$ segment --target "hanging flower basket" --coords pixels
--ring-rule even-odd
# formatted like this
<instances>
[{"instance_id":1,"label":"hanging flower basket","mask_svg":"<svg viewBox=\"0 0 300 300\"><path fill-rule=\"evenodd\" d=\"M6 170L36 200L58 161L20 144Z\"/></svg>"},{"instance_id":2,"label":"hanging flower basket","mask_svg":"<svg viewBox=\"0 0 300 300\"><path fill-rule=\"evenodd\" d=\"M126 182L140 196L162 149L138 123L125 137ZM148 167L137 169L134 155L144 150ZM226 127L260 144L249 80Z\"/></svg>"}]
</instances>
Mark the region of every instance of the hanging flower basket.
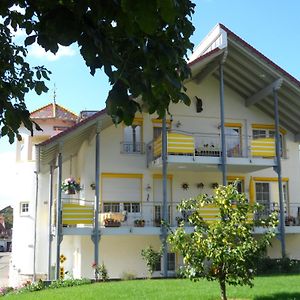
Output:
<instances>
[{"instance_id":1,"label":"hanging flower basket","mask_svg":"<svg viewBox=\"0 0 300 300\"><path fill-rule=\"evenodd\" d=\"M80 191L81 189L80 185L73 177L65 179L62 183L62 185L61 187L63 192L64 190L65 194L75 194L75 193Z\"/></svg>"}]
</instances>

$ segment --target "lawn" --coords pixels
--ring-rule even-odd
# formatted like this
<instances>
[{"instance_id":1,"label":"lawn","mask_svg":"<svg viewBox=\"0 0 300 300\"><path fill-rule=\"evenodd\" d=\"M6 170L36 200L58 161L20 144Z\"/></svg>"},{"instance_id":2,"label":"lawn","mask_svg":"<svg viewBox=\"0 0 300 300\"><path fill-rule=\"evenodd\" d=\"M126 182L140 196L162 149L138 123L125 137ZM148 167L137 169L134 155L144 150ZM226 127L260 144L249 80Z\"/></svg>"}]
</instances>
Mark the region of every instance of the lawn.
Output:
<instances>
[{"instance_id":1,"label":"lawn","mask_svg":"<svg viewBox=\"0 0 300 300\"><path fill-rule=\"evenodd\" d=\"M202 300L219 298L219 291L217 283L204 280L195 283L185 279L171 279L169 280L138 280L111 282L91 284L75 287L46 290L38 292L15 295L8 295L4 299L32 300L37 299L41 300L58 299L79 299L77 300L86 299L96 300L107 299L133 299L137 300L144 299L179 299L200 299ZM280 276L273 276L257 277L254 282L254 288L244 287L228 287L228 299L241 299L270 300L274 299L291 300L300 299L300 275L282 275Z\"/></svg>"}]
</instances>

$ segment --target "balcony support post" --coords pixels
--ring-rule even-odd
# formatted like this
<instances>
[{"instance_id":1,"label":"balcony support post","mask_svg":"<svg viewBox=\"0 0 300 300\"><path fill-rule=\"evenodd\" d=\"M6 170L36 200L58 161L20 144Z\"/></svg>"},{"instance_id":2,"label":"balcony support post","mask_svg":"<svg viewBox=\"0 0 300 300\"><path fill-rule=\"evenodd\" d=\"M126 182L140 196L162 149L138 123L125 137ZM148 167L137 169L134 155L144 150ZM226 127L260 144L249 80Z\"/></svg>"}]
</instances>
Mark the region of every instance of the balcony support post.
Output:
<instances>
[{"instance_id":1,"label":"balcony support post","mask_svg":"<svg viewBox=\"0 0 300 300\"><path fill-rule=\"evenodd\" d=\"M97 129L95 139L95 191L94 212L94 226L92 236L92 240L94 244L94 263L97 267L99 264L99 243L100 239L99 222L99 210L100 196L99 192L100 188L99 184L100 170L100 127L98 123L97 125Z\"/></svg>"},{"instance_id":2,"label":"balcony support post","mask_svg":"<svg viewBox=\"0 0 300 300\"><path fill-rule=\"evenodd\" d=\"M226 155L226 147L225 130L225 126L224 105L224 80L223 67L223 63L220 63L219 69L220 85L220 107L221 133L221 146L222 151L221 158L221 163L220 167L222 172L222 184L226 186L227 180L227 176Z\"/></svg>"},{"instance_id":3,"label":"balcony support post","mask_svg":"<svg viewBox=\"0 0 300 300\"><path fill-rule=\"evenodd\" d=\"M52 242L53 238L52 229L52 215L53 195L53 175L54 167L51 163L49 173L49 194L48 213L48 257L47 280L51 280L51 262Z\"/></svg>"},{"instance_id":4,"label":"balcony support post","mask_svg":"<svg viewBox=\"0 0 300 300\"><path fill-rule=\"evenodd\" d=\"M62 191L61 187L62 183L62 151L61 146L60 144L60 149L58 154L57 163L58 167L57 182L57 193L56 214L56 265L55 280L58 280L60 277L60 246L63 238L62 233L62 207L61 203L62 197Z\"/></svg>"},{"instance_id":5,"label":"balcony support post","mask_svg":"<svg viewBox=\"0 0 300 300\"><path fill-rule=\"evenodd\" d=\"M167 242L167 228L166 223L168 222L167 211L168 213L167 192L167 133L166 116L166 112L165 114L162 121L162 166L163 188L163 196L162 215L163 223L161 226L161 236L163 252L162 254L163 270L163 277L167 278L168 274L168 266L167 257L168 253Z\"/></svg>"},{"instance_id":6,"label":"balcony support post","mask_svg":"<svg viewBox=\"0 0 300 300\"><path fill-rule=\"evenodd\" d=\"M280 212L279 219L279 231L280 235L281 249L283 259L286 255L285 234L285 218L284 213L283 192L282 184L281 163L281 150L280 143L279 122L278 101L278 97L277 90L279 89L274 88L273 91L274 101L274 105L275 127L275 135L276 157L276 167L274 168L277 174L278 178L279 201Z\"/></svg>"}]
</instances>

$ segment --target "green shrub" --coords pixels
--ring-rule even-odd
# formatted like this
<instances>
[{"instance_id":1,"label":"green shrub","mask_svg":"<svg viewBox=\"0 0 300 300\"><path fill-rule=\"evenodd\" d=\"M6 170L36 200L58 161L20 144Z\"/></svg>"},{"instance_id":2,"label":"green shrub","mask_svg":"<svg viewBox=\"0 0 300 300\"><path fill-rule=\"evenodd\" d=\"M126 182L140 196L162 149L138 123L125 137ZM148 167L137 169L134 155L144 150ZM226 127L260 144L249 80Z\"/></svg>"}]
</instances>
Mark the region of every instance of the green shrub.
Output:
<instances>
[{"instance_id":1,"label":"green shrub","mask_svg":"<svg viewBox=\"0 0 300 300\"><path fill-rule=\"evenodd\" d=\"M286 257L284 258L273 259L269 257L263 257L257 260L257 274L261 275L268 274L273 274L292 273L300 273L300 260L290 259Z\"/></svg>"},{"instance_id":2,"label":"green shrub","mask_svg":"<svg viewBox=\"0 0 300 300\"><path fill-rule=\"evenodd\" d=\"M0 287L0 297L5 295L15 290L11 287Z\"/></svg>"},{"instance_id":3,"label":"green shrub","mask_svg":"<svg viewBox=\"0 0 300 300\"><path fill-rule=\"evenodd\" d=\"M84 279L75 279L57 280L52 282L48 287L50 289L54 289L64 287L81 286L79 285L90 284L92 280L83 278Z\"/></svg>"}]
</instances>

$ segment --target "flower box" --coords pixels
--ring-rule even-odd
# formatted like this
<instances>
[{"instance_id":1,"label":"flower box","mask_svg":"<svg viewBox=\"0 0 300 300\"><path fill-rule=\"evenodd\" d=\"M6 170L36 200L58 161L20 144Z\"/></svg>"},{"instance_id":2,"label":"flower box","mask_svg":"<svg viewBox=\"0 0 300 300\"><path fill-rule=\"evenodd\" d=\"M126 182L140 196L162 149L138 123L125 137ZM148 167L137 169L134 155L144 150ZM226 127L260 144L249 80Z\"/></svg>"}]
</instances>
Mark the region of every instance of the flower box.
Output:
<instances>
[{"instance_id":1,"label":"flower box","mask_svg":"<svg viewBox=\"0 0 300 300\"><path fill-rule=\"evenodd\" d=\"M141 219L138 219L134 221L134 226L137 227L144 227L145 225L145 220Z\"/></svg>"},{"instance_id":2,"label":"flower box","mask_svg":"<svg viewBox=\"0 0 300 300\"><path fill-rule=\"evenodd\" d=\"M118 221L113 219L105 219L104 222L104 226L107 227L119 227L121 226L121 222Z\"/></svg>"}]
</instances>

